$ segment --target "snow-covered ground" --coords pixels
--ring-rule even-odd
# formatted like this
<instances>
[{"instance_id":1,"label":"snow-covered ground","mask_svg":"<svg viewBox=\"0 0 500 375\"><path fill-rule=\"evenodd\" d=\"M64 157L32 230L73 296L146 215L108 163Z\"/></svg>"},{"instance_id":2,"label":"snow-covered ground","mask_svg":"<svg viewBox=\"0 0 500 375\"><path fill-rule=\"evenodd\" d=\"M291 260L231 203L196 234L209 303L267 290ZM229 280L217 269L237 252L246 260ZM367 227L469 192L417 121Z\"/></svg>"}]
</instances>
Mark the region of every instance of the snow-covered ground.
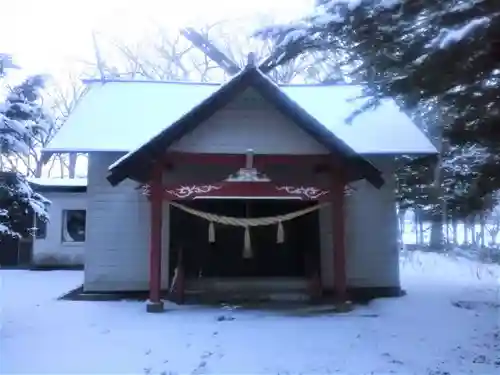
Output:
<instances>
[{"instance_id":1,"label":"snow-covered ground","mask_svg":"<svg viewBox=\"0 0 500 375\"><path fill-rule=\"evenodd\" d=\"M0 373L65 374L168 374L178 373L275 374L419 374L491 374L500 372L500 353L498 266L478 264L468 260L447 258L433 254L416 252L402 261L402 279L408 295L402 298L378 300L347 314L254 311L238 309L183 307L160 314L147 314L143 302L80 302L58 301L57 297L80 284L83 273L74 271L35 272L12 270L0 270L1 290ZM221 316L235 318L219 320Z\"/></svg>"}]
</instances>

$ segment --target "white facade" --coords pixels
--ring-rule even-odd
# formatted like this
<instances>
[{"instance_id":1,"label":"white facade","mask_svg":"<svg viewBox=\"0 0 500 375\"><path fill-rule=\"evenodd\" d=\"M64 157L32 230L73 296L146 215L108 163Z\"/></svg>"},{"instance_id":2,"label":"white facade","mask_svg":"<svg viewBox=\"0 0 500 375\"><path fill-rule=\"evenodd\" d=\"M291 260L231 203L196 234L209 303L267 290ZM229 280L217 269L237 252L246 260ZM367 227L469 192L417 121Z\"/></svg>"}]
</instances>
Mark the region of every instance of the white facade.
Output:
<instances>
[{"instance_id":1,"label":"white facade","mask_svg":"<svg viewBox=\"0 0 500 375\"><path fill-rule=\"evenodd\" d=\"M84 264L85 246L85 240L82 240L85 234L82 235L80 225L82 213L86 216L87 201L86 193L62 192L42 192L43 196L51 201L49 209L50 220L46 225L45 231L39 229L33 243L32 266L37 267L81 266ZM77 227L71 223L77 221Z\"/></svg>"},{"instance_id":2,"label":"white facade","mask_svg":"<svg viewBox=\"0 0 500 375\"><path fill-rule=\"evenodd\" d=\"M90 157L89 167L87 244L88 244L85 260L85 278L84 287L86 291L144 291L148 289L149 275L149 240L150 210L148 201L136 188L137 184L127 180L114 188L106 180L107 166L120 156L115 153L92 153ZM395 181L390 171L391 159L385 159L386 168L377 167L388 172L384 175L386 183L381 189L376 189L364 180L353 184L355 190L346 198L346 261L348 286L358 288L399 288L399 250L397 242L397 221L394 191ZM332 289L334 270L332 236L333 225L331 221L330 206L320 210L321 279L324 289ZM167 290L169 277L169 205L164 201L162 261L162 287Z\"/></svg>"},{"instance_id":3,"label":"white facade","mask_svg":"<svg viewBox=\"0 0 500 375\"><path fill-rule=\"evenodd\" d=\"M148 291L149 275L150 209L148 200L137 189L138 183L126 180L114 188L107 180L108 167L125 154L118 152L94 152L89 155L88 188L88 216L84 290L92 292L107 291ZM373 157L371 161L384 173L385 185L380 189L376 189L364 180L354 184L355 191L346 199L346 227L347 285L358 288L399 288L399 267L393 169L393 155ZM242 110L234 103L221 111L172 146L173 150L188 152L227 153L236 152L250 148L264 154L325 154L325 149L266 103L259 103L259 110L252 112L245 108L248 102L240 101ZM321 273L323 288L332 289L334 272L332 240L332 225L329 207L320 211ZM167 185L182 183L191 175L196 175L200 181L210 181L210 175L235 172L234 170L220 171L215 167L192 166L188 169L179 169L165 174L164 181ZM169 243L170 235L168 202L163 202L162 288L167 289L169 280ZM302 172L295 168L292 172L296 178L314 186L314 175L299 176ZM283 171L291 172L282 166Z\"/></svg>"},{"instance_id":4,"label":"white facade","mask_svg":"<svg viewBox=\"0 0 500 375\"><path fill-rule=\"evenodd\" d=\"M271 155L325 155L331 151L320 140L331 134L351 145L354 151L371 161L383 174L385 183L379 190L364 180L353 184L354 190L346 200L345 217L346 270L348 288L386 288L399 291L400 285L395 200L394 157L404 153L435 154L435 149L425 136L408 119L390 115L386 112L377 127L373 126L376 110L359 118L366 130L343 124L339 104L346 102L345 98L334 103L328 103L326 94L315 98L307 96L294 97L294 91L304 89L283 87L283 91L304 107L323 127L318 130L318 136L297 124L293 115L286 116L251 87L235 96L230 102L189 132L169 145L171 151L209 153L243 154L250 149L256 154ZM121 83L107 84L96 87L87 95L47 150L49 152L73 151L77 150L89 152L87 192L84 207L88 210L85 249L84 292L147 291L149 287L150 203L138 188L138 182L125 180L114 187L107 181L110 166L168 126L210 94L211 88L196 88L189 85L178 86L186 98L196 91L196 103L175 107L176 95L141 93L141 89L154 91L168 89L166 85L142 83L136 86ZM333 225L330 206L319 211L319 229L322 286L326 291L334 289ZM201 183L222 180L237 171L220 166L191 166L184 168L175 166L164 174L164 184L169 185L182 184L194 178ZM334 178L331 173L326 175L311 167L305 168L280 166L270 173L271 180L286 177L298 184L311 186ZM169 270L170 238L176 234L170 232L170 208L168 202L163 202L162 261L162 289L169 288ZM71 253L69 247L61 244L60 230L62 217L58 216L67 202L61 198L59 208L52 208L54 236L46 239L47 245L42 253L47 254L55 249L61 255ZM122 131L127 124L131 128L141 123L141 131ZM101 134L102 127L111 132L109 138L105 135L90 137L86 134ZM397 131L386 126L390 122L399 126ZM411 148L417 138L422 141L418 148ZM407 145L395 136L402 132ZM100 131L92 132L87 126L95 126ZM310 93L318 93L317 89L309 87Z\"/></svg>"}]
</instances>

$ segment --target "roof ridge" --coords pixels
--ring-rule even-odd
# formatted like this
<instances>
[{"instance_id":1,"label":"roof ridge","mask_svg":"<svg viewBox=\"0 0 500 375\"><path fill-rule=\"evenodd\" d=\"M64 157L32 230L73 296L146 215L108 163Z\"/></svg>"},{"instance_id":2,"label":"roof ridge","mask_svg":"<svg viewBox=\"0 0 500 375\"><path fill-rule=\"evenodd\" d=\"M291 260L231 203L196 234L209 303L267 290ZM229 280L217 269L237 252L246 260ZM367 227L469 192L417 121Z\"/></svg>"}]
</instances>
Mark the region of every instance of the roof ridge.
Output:
<instances>
[{"instance_id":1,"label":"roof ridge","mask_svg":"<svg viewBox=\"0 0 500 375\"><path fill-rule=\"evenodd\" d=\"M164 84L178 84L182 85L205 86L219 86L224 85L228 81L220 82L202 82L179 80L180 81L170 80L165 80L139 79L141 80L133 79L107 79L103 81L100 79L82 79L83 84L102 83L100 84L112 83L141 83ZM279 87L342 87L346 86L357 87L361 86L360 84L348 83L294 83L278 84L274 83Z\"/></svg>"}]
</instances>

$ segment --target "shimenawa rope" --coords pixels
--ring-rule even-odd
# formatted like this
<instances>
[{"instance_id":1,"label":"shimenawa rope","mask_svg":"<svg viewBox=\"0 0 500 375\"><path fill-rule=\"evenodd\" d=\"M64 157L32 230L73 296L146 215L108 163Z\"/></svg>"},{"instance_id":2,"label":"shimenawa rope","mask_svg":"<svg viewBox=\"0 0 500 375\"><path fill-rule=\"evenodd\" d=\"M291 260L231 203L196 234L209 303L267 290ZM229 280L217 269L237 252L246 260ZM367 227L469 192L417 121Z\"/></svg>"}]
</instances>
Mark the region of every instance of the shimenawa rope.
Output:
<instances>
[{"instance_id":1,"label":"shimenawa rope","mask_svg":"<svg viewBox=\"0 0 500 375\"><path fill-rule=\"evenodd\" d=\"M277 237L277 243L283 243L285 235L282 223L285 221L289 221L313 212L329 204L330 203L323 203L319 204L286 214L269 217L251 218L232 217L205 212L191 208L176 202L169 202L169 204L187 213L209 221L209 226L208 239L210 243L215 243L215 230L214 223L233 226L237 226L245 228L244 243L244 247L243 254L244 258L250 258L253 256L251 246L250 231L250 227L274 225L278 224Z\"/></svg>"}]
</instances>

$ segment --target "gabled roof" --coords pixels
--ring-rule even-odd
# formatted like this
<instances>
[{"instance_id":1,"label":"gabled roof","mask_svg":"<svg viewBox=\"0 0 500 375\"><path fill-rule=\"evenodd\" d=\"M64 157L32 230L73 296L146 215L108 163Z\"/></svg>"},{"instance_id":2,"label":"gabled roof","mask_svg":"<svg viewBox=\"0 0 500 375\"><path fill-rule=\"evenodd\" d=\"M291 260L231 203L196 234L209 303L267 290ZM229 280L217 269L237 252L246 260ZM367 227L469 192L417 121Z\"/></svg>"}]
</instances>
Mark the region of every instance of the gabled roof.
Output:
<instances>
[{"instance_id":1,"label":"gabled roof","mask_svg":"<svg viewBox=\"0 0 500 375\"><path fill-rule=\"evenodd\" d=\"M166 127L172 124L219 89L221 84L181 82L122 80L107 81L103 84L100 80L86 80L87 91L69 117L64 125L44 149L45 156L58 152L82 152L109 151L125 153L136 149L156 135ZM351 124L346 124L345 119L366 102L366 98L352 100L362 95L362 87L355 85L280 85L281 90L329 130L343 140L359 154L386 154L399 155L403 154L420 155L436 154L436 149L429 140L411 120L407 115L402 112L392 100L383 100L380 105L357 116Z\"/></svg>"},{"instance_id":2,"label":"gabled roof","mask_svg":"<svg viewBox=\"0 0 500 375\"><path fill-rule=\"evenodd\" d=\"M44 153L71 152L92 152L96 151L117 152L128 152L135 149L172 123L188 112L196 105L214 93L221 85L200 85L189 83L170 83L151 81L115 81L102 83L98 81L85 81L88 89L62 127L44 149Z\"/></svg>"},{"instance_id":3,"label":"gabled roof","mask_svg":"<svg viewBox=\"0 0 500 375\"><path fill-rule=\"evenodd\" d=\"M287 96L281 89L265 76L254 66L248 66L239 74L234 77L186 114L170 125L166 124L165 128L151 139L143 144L137 149L129 153L110 166L110 172L108 179L113 186L128 178L141 181L149 176L154 160L162 158L166 149L184 136L225 106L246 89L252 87L286 117L331 152L332 156L337 158L346 164L347 168L354 179L365 178L376 187L380 187L384 183L379 170L357 153L353 149Z\"/></svg>"}]
</instances>

